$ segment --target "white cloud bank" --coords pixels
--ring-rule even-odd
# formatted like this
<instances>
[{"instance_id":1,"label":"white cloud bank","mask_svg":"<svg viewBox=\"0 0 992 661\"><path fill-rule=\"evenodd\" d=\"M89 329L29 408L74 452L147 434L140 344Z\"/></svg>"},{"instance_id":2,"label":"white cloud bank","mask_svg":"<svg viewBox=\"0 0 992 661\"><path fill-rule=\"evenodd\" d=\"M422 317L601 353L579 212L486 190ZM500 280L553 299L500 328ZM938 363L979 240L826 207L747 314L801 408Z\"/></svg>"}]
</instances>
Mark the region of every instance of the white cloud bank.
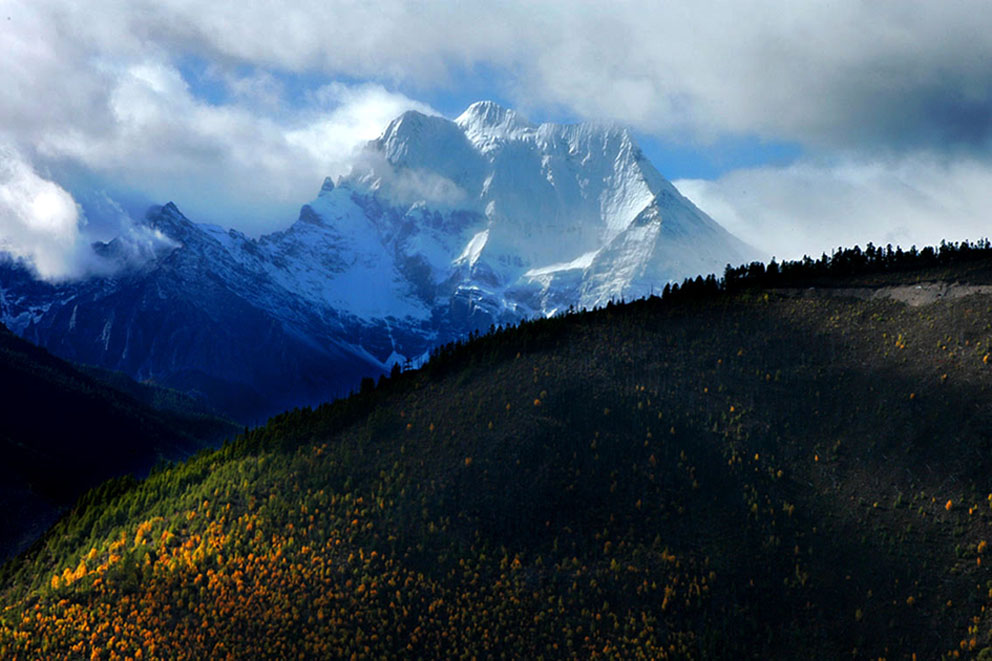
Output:
<instances>
[{"instance_id":1,"label":"white cloud bank","mask_svg":"<svg viewBox=\"0 0 992 661\"><path fill-rule=\"evenodd\" d=\"M258 233L289 224L301 204L315 196L324 177L346 173L356 147L377 136L388 121L411 107L433 113L429 107L388 91L378 84L328 85L313 92L308 104L285 117L259 112L258 106L232 103L217 106L195 96L176 68L163 62L141 62L116 72L106 101L112 122L110 130L95 134L76 130L50 131L38 138L34 146L39 157L47 162L80 164L125 191L139 191L155 202L173 200L192 218Z\"/></svg>"},{"instance_id":2,"label":"white cloud bank","mask_svg":"<svg viewBox=\"0 0 992 661\"><path fill-rule=\"evenodd\" d=\"M119 62L189 54L224 65L398 82L426 89L444 88L482 65L502 93L527 112L534 106L556 107L582 117L617 120L646 131L692 139L734 132L829 146L883 145L892 148L987 141L992 127L992 70L992 16L983 0L872 2L856 0L811 0L799 3L731 0L603 3L592 0L570 0L436 3L389 0L367 3L298 0L292 3L196 2L188 0L6 0L2 8L12 18L0 35L14 62L31 61L29 69L52 76L89 67L94 56ZM272 97L279 84L263 74L240 82L249 95ZM100 79L91 75L72 81L73 92L98 102ZM23 84L31 78L15 72L9 75Z\"/></svg>"},{"instance_id":3,"label":"white cloud bank","mask_svg":"<svg viewBox=\"0 0 992 661\"><path fill-rule=\"evenodd\" d=\"M200 35L199 28L208 26L214 5L98 1L82 4L49 0L0 0L0 52L5 53L0 75L0 143L14 146L27 166L49 173L66 188L95 186L157 203L173 200L193 219L236 227L253 235L281 227L293 221L300 205L315 196L324 177L344 174L356 147L377 136L388 121L409 108L434 113L431 108L373 82L325 85L290 103L280 76L264 68L271 58L237 61L214 50L205 54L198 42L207 46L220 35ZM206 85L222 93L221 101L197 95L179 70L184 58L206 55ZM260 36L279 28L252 21L252 12L230 13L241 7L230 2L222 31L257 30ZM322 28L309 21L300 24L300 30L315 36ZM300 16L290 7L285 16Z\"/></svg>"},{"instance_id":4,"label":"white cloud bank","mask_svg":"<svg viewBox=\"0 0 992 661\"><path fill-rule=\"evenodd\" d=\"M78 207L70 194L53 182L43 178L10 147L0 147L0 250L32 263L38 274L45 279L60 279L69 276L76 270L80 215Z\"/></svg>"},{"instance_id":5,"label":"white cloud bank","mask_svg":"<svg viewBox=\"0 0 992 661\"><path fill-rule=\"evenodd\" d=\"M815 257L839 247L868 244L912 246L937 245L941 240L956 241L992 238L992 163L972 158L950 160L929 156L914 156L892 161L865 161L834 165L805 162L783 167L765 167L734 171L715 180L679 180L673 183L688 197L730 231L777 259L797 259L806 254Z\"/></svg>"}]
</instances>

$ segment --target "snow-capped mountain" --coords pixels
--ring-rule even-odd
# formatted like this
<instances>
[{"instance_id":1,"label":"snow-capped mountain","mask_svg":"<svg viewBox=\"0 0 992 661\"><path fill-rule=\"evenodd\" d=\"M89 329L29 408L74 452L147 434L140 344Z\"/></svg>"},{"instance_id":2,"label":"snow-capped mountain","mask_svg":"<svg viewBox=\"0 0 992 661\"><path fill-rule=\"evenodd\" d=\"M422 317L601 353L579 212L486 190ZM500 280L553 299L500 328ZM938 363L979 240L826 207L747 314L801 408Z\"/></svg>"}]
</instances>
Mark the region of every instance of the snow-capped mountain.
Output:
<instances>
[{"instance_id":1,"label":"snow-capped mountain","mask_svg":"<svg viewBox=\"0 0 992 661\"><path fill-rule=\"evenodd\" d=\"M244 419L336 395L397 362L417 360L433 346L491 325L644 295L682 277L721 271L726 264L747 261L752 252L685 198L648 162L626 129L593 125L532 124L518 114L488 101L474 104L454 121L409 111L391 122L379 138L369 143L351 173L335 182L326 179L316 199L302 207L298 220L285 230L254 239L232 230L189 222L172 203L151 209L144 222L165 242L144 263L135 264L125 236L94 249L117 268L112 275L53 285L34 280L22 265L0 266L0 318L14 331L68 359L122 370L133 376L203 393L221 409Z\"/></svg>"},{"instance_id":2,"label":"snow-capped mountain","mask_svg":"<svg viewBox=\"0 0 992 661\"><path fill-rule=\"evenodd\" d=\"M392 218L380 222L384 228L402 228L395 254L429 267L435 282L447 284L451 295L466 297L485 307L520 315L549 314L569 305L593 307L621 297L637 297L687 276L721 271L728 262L743 261L752 252L686 199L649 163L626 129L593 125L531 124L513 111L489 102L478 102L453 121L409 111L391 123L380 138L369 145L367 164L338 184L353 192L385 201ZM441 216L433 224L422 222L424 213Z\"/></svg>"}]
</instances>

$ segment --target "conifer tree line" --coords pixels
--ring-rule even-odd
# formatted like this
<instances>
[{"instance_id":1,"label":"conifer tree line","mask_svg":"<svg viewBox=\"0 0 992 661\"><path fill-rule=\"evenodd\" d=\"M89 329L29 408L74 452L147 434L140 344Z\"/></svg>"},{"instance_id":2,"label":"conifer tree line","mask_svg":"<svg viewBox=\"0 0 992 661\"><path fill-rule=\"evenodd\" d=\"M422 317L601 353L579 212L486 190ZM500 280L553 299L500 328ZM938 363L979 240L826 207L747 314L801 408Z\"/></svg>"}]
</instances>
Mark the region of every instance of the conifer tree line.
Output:
<instances>
[{"instance_id":1,"label":"conifer tree line","mask_svg":"<svg viewBox=\"0 0 992 661\"><path fill-rule=\"evenodd\" d=\"M752 286L771 287L784 287L803 286L819 278L875 274L924 269L985 259L992 257L992 243L987 239L976 241L948 242L942 241L938 247L928 246L919 251L915 245L907 251L889 244L883 248L868 243L866 247L838 248L829 256L824 253L817 261L806 255L800 260L776 262L774 258L766 265L758 261L736 267L727 264L722 280L717 283L720 290L735 291ZM699 288L701 277L694 280L686 280L682 287Z\"/></svg>"},{"instance_id":2,"label":"conifer tree line","mask_svg":"<svg viewBox=\"0 0 992 661\"><path fill-rule=\"evenodd\" d=\"M868 243L866 247L837 248L830 256L824 253L817 260L805 255L802 259L779 262L774 258L768 263L757 261L737 266L727 265L721 278L711 274L666 284L659 295L653 294L636 302L649 305L666 305L705 301L724 294L735 294L751 289L767 288L830 287L836 279L860 276L869 276L959 265L992 259L992 243L987 238L978 241L942 242L936 247L929 246L919 249L914 245L907 250L889 245L881 247ZM437 347L431 353L425 368L438 376L457 362L450 360L462 347L471 342L474 347L469 357L475 359L501 346L500 335L513 329L513 351L517 351L523 341L525 351L557 335L558 320L564 317L604 311L610 314L619 313L628 301L622 299L591 310L583 310L572 307L556 317L525 320L515 325L492 325L486 333L475 331L466 338ZM374 384L370 378L363 382L362 392L371 392ZM400 372L398 366L393 367L392 378ZM379 385L387 379L382 376Z\"/></svg>"}]
</instances>

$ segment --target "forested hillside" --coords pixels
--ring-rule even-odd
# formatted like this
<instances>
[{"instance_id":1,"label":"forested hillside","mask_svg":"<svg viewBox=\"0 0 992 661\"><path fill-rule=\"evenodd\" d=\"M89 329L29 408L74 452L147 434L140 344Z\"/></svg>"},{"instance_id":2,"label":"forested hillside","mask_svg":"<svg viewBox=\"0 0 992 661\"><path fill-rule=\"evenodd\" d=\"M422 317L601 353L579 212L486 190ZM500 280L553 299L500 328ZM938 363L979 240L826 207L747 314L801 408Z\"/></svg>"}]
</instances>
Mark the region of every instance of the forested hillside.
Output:
<instances>
[{"instance_id":1,"label":"forested hillside","mask_svg":"<svg viewBox=\"0 0 992 661\"><path fill-rule=\"evenodd\" d=\"M992 550L992 296L979 286L992 282L988 244L909 252L847 250L817 262L728 269L725 281L694 279L656 298L521 325L440 350L425 368L365 384L352 398L279 416L222 448L155 472L143 481L117 480L92 491L30 552L3 567L0 654L4 658L650 658L966 658L992 654ZM957 284L959 294L911 306L887 293L938 281Z\"/></svg>"}]
</instances>

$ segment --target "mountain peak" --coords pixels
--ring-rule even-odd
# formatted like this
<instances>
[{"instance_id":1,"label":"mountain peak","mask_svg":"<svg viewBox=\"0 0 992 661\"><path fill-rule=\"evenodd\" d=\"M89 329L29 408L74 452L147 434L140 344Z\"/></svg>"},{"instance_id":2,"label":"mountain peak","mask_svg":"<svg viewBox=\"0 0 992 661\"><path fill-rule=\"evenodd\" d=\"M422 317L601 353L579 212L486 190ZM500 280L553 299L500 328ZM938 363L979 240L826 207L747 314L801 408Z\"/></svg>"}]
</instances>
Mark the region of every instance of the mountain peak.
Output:
<instances>
[{"instance_id":1,"label":"mountain peak","mask_svg":"<svg viewBox=\"0 0 992 661\"><path fill-rule=\"evenodd\" d=\"M409 110L404 112L395 119L391 121L382 134L379 140L387 140L392 136L404 135L423 131L426 127L435 126L442 123L446 123L449 121L439 116L431 115L427 115L416 110Z\"/></svg>"},{"instance_id":2,"label":"mountain peak","mask_svg":"<svg viewBox=\"0 0 992 661\"><path fill-rule=\"evenodd\" d=\"M175 204L171 201L161 206L153 205L146 211L145 224L154 230L159 231L163 235L174 242L189 243L194 237L202 235L201 230L181 212Z\"/></svg>"},{"instance_id":3,"label":"mountain peak","mask_svg":"<svg viewBox=\"0 0 992 661\"><path fill-rule=\"evenodd\" d=\"M446 144L449 150L460 142L466 142L461 130L449 120L440 116L426 115L414 110L409 110L390 122L381 136L370 144L385 155L388 160L395 165L424 166L420 161L439 144Z\"/></svg>"},{"instance_id":4,"label":"mountain peak","mask_svg":"<svg viewBox=\"0 0 992 661\"><path fill-rule=\"evenodd\" d=\"M471 104L454 122L468 133L474 132L491 133L496 131L503 132L535 128L528 120L513 110L504 107L492 101L486 100Z\"/></svg>"},{"instance_id":5,"label":"mountain peak","mask_svg":"<svg viewBox=\"0 0 992 661\"><path fill-rule=\"evenodd\" d=\"M152 205L146 210L145 217L145 221L156 228L159 224L190 223L189 222L175 204L174 202L170 201L163 205Z\"/></svg>"}]
</instances>

